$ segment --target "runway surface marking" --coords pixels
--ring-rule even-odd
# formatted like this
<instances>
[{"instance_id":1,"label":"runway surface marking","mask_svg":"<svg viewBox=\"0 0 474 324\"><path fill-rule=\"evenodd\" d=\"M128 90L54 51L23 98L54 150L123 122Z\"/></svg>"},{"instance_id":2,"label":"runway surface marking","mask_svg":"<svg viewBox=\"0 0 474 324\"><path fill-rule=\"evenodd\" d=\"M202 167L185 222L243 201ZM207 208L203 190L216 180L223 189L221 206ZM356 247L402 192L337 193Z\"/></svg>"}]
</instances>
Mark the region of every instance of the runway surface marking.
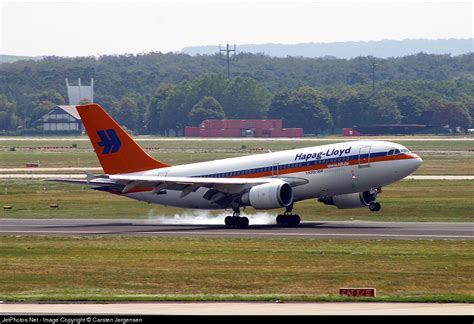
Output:
<instances>
[{"instance_id":1,"label":"runway surface marking","mask_svg":"<svg viewBox=\"0 0 474 324\"><path fill-rule=\"evenodd\" d=\"M355 221L331 221L303 222L299 227L281 227L273 224L265 225L250 225L247 229L227 228L222 225L164 224L162 219L160 224L149 220L81 219L0 219L0 235L119 235L142 236L197 236L220 237L294 237L327 238L400 239L455 239L474 240L474 223L383 222Z\"/></svg>"},{"instance_id":2,"label":"runway surface marking","mask_svg":"<svg viewBox=\"0 0 474 324\"><path fill-rule=\"evenodd\" d=\"M268 302L167 302L158 303L153 302L149 303L138 303L78 304L74 303L64 304L47 304L13 303L0 304L0 314L91 314L98 315L102 314L127 315L139 314L144 315L351 315L404 315L408 314L419 315L473 315L474 311L472 304L452 303L374 303L368 302L350 303L341 303L289 302L282 303Z\"/></svg>"}]
</instances>

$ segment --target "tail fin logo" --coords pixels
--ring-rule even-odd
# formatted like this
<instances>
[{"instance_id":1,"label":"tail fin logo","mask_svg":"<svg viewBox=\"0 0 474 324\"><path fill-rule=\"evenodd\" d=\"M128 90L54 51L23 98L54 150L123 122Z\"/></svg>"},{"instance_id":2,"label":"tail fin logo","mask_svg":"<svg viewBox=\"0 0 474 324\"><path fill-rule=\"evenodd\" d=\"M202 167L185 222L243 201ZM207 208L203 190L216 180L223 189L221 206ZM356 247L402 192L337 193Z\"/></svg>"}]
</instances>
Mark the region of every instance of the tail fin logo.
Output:
<instances>
[{"instance_id":1,"label":"tail fin logo","mask_svg":"<svg viewBox=\"0 0 474 324\"><path fill-rule=\"evenodd\" d=\"M105 130L101 130L97 131L97 133L101 140L98 144L101 147L103 147L103 150L101 154L104 154L115 153L119 151L122 143L119 138L115 130L113 129L107 129Z\"/></svg>"}]
</instances>

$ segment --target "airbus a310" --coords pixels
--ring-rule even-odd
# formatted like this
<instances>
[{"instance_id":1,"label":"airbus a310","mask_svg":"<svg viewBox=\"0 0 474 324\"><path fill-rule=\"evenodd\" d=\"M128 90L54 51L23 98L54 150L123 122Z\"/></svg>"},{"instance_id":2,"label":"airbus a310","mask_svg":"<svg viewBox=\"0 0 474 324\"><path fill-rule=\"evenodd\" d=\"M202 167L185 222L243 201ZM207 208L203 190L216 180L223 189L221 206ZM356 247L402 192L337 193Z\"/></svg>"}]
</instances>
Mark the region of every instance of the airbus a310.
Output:
<instances>
[{"instance_id":1,"label":"airbus a310","mask_svg":"<svg viewBox=\"0 0 474 324\"><path fill-rule=\"evenodd\" d=\"M385 141L354 141L218 160L176 166L172 166L155 159L145 152L111 117L103 108L96 104L77 106L78 112L104 171L104 175L90 175L85 179L54 179L56 181L86 185L93 189L151 203L193 209L229 209L234 212L225 218L225 225L230 226L247 227L250 219L240 214L241 209L248 206L258 209L274 209L281 208L285 211L276 217L276 224L287 226L297 226L301 220L300 216L292 213L295 203L308 199L315 199L327 205L333 205L340 209L366 207L375 212L382 207L376 199L382 188L400 180L413 173L422 164L422 159L402 145Z\"/></svg>"}]
</instances>

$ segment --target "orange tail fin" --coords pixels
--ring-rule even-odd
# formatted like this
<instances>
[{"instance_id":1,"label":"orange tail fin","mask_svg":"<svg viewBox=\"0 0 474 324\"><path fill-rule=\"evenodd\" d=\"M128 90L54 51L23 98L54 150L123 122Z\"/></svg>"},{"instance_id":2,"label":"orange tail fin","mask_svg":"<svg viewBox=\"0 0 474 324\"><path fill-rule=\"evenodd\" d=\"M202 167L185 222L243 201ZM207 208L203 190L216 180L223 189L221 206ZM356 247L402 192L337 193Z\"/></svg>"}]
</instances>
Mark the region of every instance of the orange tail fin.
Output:
<instances>
[{"instance_id":1,"label":"orange tail fin","mask_svg":"<svg viewBox=\"0 0 474 324\"><path fill-rule=\"evenodd\" d=\"M94 148L97 156L105 173L108 174L129 173L142 171L170 166L157 160L156 160L146 153L112 118L102 107L97 104L89 104L76 107L85 128Z\"/></svg>"}]
</instances>

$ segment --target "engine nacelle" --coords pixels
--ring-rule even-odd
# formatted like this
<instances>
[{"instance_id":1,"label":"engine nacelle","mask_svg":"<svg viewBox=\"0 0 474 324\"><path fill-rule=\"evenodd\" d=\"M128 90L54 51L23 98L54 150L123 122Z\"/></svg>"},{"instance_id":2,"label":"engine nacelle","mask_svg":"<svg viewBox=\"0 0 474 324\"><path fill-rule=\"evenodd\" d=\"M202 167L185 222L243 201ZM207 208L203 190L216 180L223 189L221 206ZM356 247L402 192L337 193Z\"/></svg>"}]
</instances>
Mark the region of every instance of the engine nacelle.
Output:
<instances>
[{"instance_id":1,"label":"engine nacelle","mask_svg":"<svg viewBox=\"0 0 474 324\"><path fill-rule=\"evenodd\" d=\"M241 200L242 204L246 206L251 206L257 209L270 209L277 208L286 207L291 205L293 201L293 194L292 187L287 183L283 181L279 182L275 182L267 183L255 186L250 189L250 191L242 195Z\"/></svg>"},{"instance_id":2,"label":"engine nacelle","mask_svg":"<svg viewBox=\"0 0 474 324\"><path fill-rule=\"evenodd\" d=\"M375 200L375 195L368 191L364 191L366 192L354 193L346 194L329 197L322 197L317 200L327 205L335 205L337 208L342 209L357 208L364 207L368 206L371 202Z\"/></svg>"}]
</instances>

